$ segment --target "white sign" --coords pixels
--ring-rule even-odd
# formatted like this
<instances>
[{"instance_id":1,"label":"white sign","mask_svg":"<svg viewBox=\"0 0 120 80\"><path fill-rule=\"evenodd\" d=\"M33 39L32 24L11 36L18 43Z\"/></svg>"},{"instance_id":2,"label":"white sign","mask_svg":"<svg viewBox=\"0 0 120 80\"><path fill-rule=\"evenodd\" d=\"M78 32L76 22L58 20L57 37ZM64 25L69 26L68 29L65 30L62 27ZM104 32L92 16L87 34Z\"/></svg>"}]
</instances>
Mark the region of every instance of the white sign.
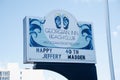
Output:
<instances>
[{"instance_id":1,"label":"white sign","mask_svg":"<svg viewBox=\"0 0 120 80\"><path fill-rule=\"evenodd\" d=\"M32 17L25 17L24 22L24 36L24 63L39 62L55 62L74 63L94 63L96 62L93 38L92 29L92 25L88 23L83 23L79 22L79 24L76 19L69 13L65 11L59 10L55 11L54 11L49 14L44 18Z\"/></svg>"}]
</instances>

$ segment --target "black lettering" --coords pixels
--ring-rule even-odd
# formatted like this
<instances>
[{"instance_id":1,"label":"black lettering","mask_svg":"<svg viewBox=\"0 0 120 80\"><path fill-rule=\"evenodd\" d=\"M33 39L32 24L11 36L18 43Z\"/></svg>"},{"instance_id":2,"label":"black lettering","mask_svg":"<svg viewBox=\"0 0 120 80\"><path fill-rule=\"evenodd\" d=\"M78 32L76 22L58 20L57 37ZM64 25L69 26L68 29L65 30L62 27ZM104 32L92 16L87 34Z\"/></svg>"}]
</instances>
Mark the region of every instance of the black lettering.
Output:
<instances>
[{"instance_id":1,"label":"black lettering","mask_svg":"<svg viewBox=\"0 0 120 80\"><path fill-rule=\"evenodd\" d=\"M52 51L52 49L50 48L36 48L36 52L39 53L51 53Z\"/></svg>"},{"instance_id":2,"label":"black lettering","mask_svg":"<svg viewBox=\"0 0 120 80\"><path fill-rule=\"evenodd\" d=\"M85 56L83 55L68 55L68 59L72 59L79 60L80 59L81 60L85 60Z\"/></svg>"},{"instance_id":3,"label":"black lettering","mask_svg":"<svg viewBox=\"0 0 120 80\"><path fill-rule=\"evenodd\" d=\"M60 59L61 58L61 54L44 54L42 58L45 59Z\"/></svg>"}]
</instances>

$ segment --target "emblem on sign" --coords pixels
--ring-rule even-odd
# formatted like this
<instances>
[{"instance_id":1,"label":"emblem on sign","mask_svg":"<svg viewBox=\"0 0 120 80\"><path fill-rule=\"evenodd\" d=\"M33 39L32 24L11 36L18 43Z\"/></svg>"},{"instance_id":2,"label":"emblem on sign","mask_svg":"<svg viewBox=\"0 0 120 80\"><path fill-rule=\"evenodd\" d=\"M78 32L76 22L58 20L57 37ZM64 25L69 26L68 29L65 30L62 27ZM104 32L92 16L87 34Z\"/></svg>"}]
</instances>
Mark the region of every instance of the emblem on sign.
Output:
<instances>
[{"instance_id":1,"label":"emblem on sign","mask_svg":"<svg viewBox=\"0 0 120 80\"><path fill-rule=\"evenodd\" d=\"M48 15L50 16L43 19L38 19L30 18L29 21L29 27L30 25L29 29L30 33L29 32L30 38L30 46L33 47L57 47L62 48L64 47L84 49L93 49L92 40L92 35L91 24L81 24L77 22L75 18L66 12L56 11L56 14L55 12L51 14Z\"/></svg>"}]
</instances>

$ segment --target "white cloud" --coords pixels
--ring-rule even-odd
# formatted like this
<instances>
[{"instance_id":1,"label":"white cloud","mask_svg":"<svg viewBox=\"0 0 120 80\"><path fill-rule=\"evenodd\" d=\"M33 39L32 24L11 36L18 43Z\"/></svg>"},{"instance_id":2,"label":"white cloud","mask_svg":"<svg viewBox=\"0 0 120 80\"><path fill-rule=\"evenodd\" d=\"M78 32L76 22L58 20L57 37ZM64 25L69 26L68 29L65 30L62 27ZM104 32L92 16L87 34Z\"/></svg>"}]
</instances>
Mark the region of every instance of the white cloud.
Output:
<instances>
[{"instance_id":1,"label":"white cloud","mask_svg":"<svg viewBox=\"0 0 120 80\"><path fill-rule=\"evenodd\" d=\"M117 37L118 36L118 32L117 31L113 31L112 33L114 37Z\"/></svg>"},{"instance_id":2,"label":"white cloud","mask_svg":"<svg viewBox=\"0 0 120 80\"><path fill-rule=\"evenodd\" d=\"M116 37L119 35L120 31L120 25L118 25L117 27L116 25L115 31L112 32L112 34L115 38Z\"/></svg>"},{"instance_id":3,"label":"white cloud","mask_svg":"<svg viewBox=\"0 0 120 80\"><path fill-rule=\"evenodd\" d=\"M117 31L120 31L120 25L119 25L116 27Z\"/></svg>"},{"instance_id":4,"label":"white cloud","mask_svg":"<svg viewBox=\"0 0 120 80\"><path fill-rule=\"evenodd\" d=\"M7 67L5 65L7 64L4 62L0 62L0 69L3 69Z\"/></svg>"},{"instance_id":5,"label":"white cloud","mask_svg":"<svg viewBox=\"0 0 120 80\"><path fill-rule=\"evenodd\" d=\"M105 0L71 0L75 3L77 3L81 2L86 3L99 2L105 2ZM112 2L116 1L118 0L109 0L107 1Z\"/></svg>"},{"instance_id":6,"label":"white cloud","mask_svg":"<svg viewBox=\"0 0 120 80\"><path fill-rule=\"evenodd\" d=\"M95 0L71 0L75 3L79 3L80 2L85 3L89 3L93 1L97 1Z\"/></svg>"}]
</instances>

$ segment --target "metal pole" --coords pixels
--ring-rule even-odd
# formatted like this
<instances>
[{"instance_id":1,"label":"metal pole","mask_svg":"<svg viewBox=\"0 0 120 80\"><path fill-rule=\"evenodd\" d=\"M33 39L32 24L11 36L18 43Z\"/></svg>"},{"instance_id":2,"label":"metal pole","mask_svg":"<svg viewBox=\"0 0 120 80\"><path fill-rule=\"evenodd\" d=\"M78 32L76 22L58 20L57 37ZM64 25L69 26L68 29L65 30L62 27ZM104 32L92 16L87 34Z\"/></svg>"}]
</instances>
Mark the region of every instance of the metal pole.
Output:
<instances>
[{"instance_id":1,"label":"metal pole","mask_svg":"<svg viewBox=\"0 0 120 80\"><path fill-rule=\"evenodd\" d=\"M108 49L109 63L110 68L111 80L115 80L114 68L113 61L112 52L111 39L110 26L110 22L109 11L109 7L108 0L106 0L106 27L107 39Z\"/></svg>"}]
</instances>

